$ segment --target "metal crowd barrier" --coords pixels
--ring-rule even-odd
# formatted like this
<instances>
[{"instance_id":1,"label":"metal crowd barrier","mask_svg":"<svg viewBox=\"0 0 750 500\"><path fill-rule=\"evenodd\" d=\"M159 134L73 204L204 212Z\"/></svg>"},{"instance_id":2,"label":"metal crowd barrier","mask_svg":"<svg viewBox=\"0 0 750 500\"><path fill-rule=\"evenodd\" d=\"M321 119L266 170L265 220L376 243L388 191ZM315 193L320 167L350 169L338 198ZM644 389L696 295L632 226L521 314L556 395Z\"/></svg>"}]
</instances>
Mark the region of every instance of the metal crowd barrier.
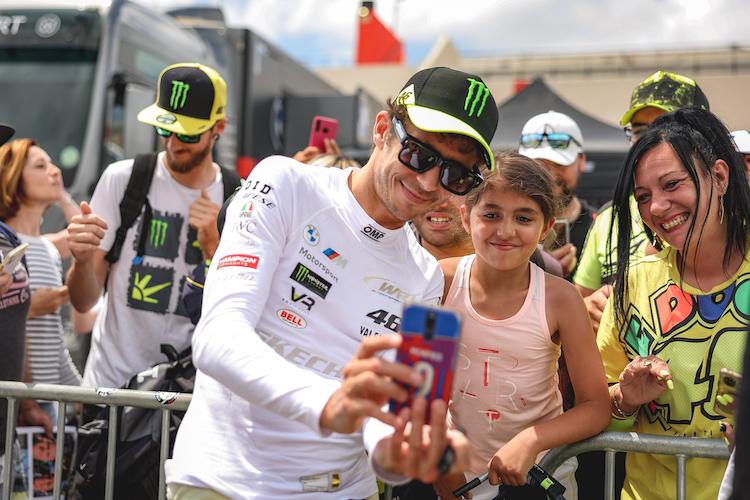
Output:
<instances>
[{"instance_id":1,"label":"metal crowd barrier","mask_svg":"<svg viewBox=\"0 0 750 500\"><path fill-rule=\"evenodd\" d=\"M613 500L615 496L614 486L615 452L629 452L665 455L672 455L676 457L676 500L686 500L686 458L691 457L728 460L730 455L726 443L720 439L714 439L687 437L675 437L634 433L636 432L606 432L578 442L552 449L545 456L539 465L552 475L557 468L569 458L584 452L600 450L605 450L605 500Z\"/></svg>"},{"instance_id":2,"label":"metal crowd barrier","mask_svg":"<svg viewBox=\"0 0 750 500\"><path fill-rule=\"evenodd\" d=\"M164 466L169 450L169 427L171 410L182 411L187 409L192 398L192 394L182 393L176 398L156 397L164 393L121 389L99 389L49 384L29 384L18 382L0 381L0 397L8 398L8 410L5 449L5 462L3 472L3 491L2 500L11 500L14 472L12 452L16 422L12 416L16 414L19 399L30 399L59 401L58 420L58 430L63 430L68 403L78 403L108 405L110 411L106 465L105 500L113 500L116 437L118 430L117 408L124 406L130 406L162 410L159 485L159 500L164 500L166 496ZM53 499L60 500L63 472L62 467L65 432L57 432L56 447Z\"/></svg>"},{"instance_id":3,"label":"metal crowd barrier","mask_svg":"<svg viewBox=\"0 0 750 500\"><path fill-rule=\"evenodd\" d=\"M615 432L605 431L595 436L578 442L552 449L544 457L539 465L551 475L569 458L585 452L605 450L605 483L604 500L615 500L615 452L644 453L675 456L677 463L676 486L676 500L686 500L686 458L691 457L728 460L730 455L726 443L719 439L662 436L629 432ZM385 500L392 500L392 485L386 485Z\"/></svg>"},{"instance_id":4,"label":"metal crowd barrier","mask_svg":"<svg viewBox=\"0 0 750 500\"><path fill-rule=\"evenodd\" d=\"M169 434L170 411L186 411L193 395L181 392L176 399L160 397L158 392L119 389L115 391L71 386L0 381L0 397L8 398L8 409L5 450L5 465L3 471L3 500L11 500L14 468L12 462L12 451L16 422L11 416L16 414L19 399L31 399L59 401L59 429L64 428L67 403L78 403L108 405L110 413L106 467L105 500L113 500L116 435L118 431L117 409L123 405L162 410L159 487L159 500L164 500L166 495L164 464L168 456ZM605 500L613 500L615 496L614 486L615 452L644 453L675 456L677 465L676 486L676 500L686 500L686 458L692 457L729 460L729 452L723 440L715 439L661 436L628 432L603 432L598 435L579 442L551 449L541 461L540 466L553 475L557 468L568 459L581 453L599 450L605 451ZM60 500L61 491L64 432L57 432L53 500ZM391 486L386 485L386 498L390 500Z\"/></svg>"}]
</instances>

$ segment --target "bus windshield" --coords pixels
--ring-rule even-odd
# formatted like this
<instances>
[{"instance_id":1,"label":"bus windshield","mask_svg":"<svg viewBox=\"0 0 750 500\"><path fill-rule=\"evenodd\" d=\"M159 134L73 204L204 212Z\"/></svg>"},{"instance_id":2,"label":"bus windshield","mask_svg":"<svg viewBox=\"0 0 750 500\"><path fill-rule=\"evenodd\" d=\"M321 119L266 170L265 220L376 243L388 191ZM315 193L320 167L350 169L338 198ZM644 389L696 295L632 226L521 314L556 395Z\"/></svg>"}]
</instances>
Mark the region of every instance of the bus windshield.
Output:
<instances>
[{"instance_id":1,"label":"bus windshield","mask_svg":"<svg viewBox=\"0 0 750 500\"><path fill-rule=\"evenodd\" d=\"M35 138L62 171L65 185L70 186L75 177L76 169L80 162L94 82L96 60L100 38L100 13L92 10L3 10L0 14L0 105L0 122L10 124L16 128L15 138Z\"/></svg>"},{"instance_id":2,"label":"bus windshield","mask_svg":"<svg viewBox=\"0 0 750 500\"><path fill-rule=\"evenodd\" d=\"M34 62L18 62L0 61L0 95L4 96L0 101L0 122L7 123L17 128L14 138L32 138L37 140L42 148L49 154L55 164L61 168L65 185L69 186L73 181L82 151L93 85L95 61L74 63Z\"/></svg>"}]
</instances>

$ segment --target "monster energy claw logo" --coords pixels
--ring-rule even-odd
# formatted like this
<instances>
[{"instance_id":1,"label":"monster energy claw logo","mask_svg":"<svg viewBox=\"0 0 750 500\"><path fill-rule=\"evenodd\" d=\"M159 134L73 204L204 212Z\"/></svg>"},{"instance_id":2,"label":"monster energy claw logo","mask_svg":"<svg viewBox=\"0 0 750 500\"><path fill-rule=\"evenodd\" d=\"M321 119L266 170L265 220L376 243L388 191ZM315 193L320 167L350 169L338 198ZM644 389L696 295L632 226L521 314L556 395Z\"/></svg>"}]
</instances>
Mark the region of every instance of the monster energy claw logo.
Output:
<instances>
[{"instance_id":1,"label":"monster energy claw logo","mask_svg":"<svg viewBox=\"0 0 750 500\"><path fill-rule=\"evenodd\" d=\"M477 106L481 102L479 108L476 113L477 117L481 116L484 107L487 99L490 93L489 91L483 82L471 78L467 78L470 83L465 102L464 110L469 112L469 116L472 116Z\"/></svg>"},{"instance_id":2,"label":"monster energy claw logo","mask_svg":"<svg viewBox=\"0 0 750 500\"><path fill-rule=\"evenodd\" d=\"M156 220L151 220L151 229L150 233L149 242L153 248L158 248L164 244L167 230L168 226L168 222L164 221Z\"/></svg>"},{"instance_id":3,"label":"monster energy claw logo","mask_svg":"<svg viewBox=\"0 0 750 500\"><path fill-rule=\"evenodd\" d=\"M180 81L172 81L172 93L170 99L170 106L174 109L181 108L184 106L187 94L189 90L190 85Z\"/></svg>"}]
</instances>

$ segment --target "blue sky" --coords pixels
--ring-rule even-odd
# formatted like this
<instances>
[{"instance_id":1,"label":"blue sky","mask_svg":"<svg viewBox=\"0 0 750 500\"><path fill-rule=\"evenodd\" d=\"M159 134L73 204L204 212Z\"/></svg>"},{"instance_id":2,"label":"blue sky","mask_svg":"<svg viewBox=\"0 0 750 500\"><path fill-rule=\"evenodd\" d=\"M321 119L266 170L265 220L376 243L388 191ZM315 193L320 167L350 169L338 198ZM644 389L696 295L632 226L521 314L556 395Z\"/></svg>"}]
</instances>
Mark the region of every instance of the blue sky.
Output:
<instances>
[{"instance_id":1,"label":"blue sky","mask_svg":"<svg viewBox=\"0 0 750 500\"><path fill-rule=\"evenodd\" d=\"M447 35L464 57L475 57L540 53L596 53L626 50L635 51L658 49L695 49L750 45L750 33L747 23L750 18L750 2L743 0L467 0L375 0L375 10L382 21L392 29L405 44L408 62L416 66L442 34ZM343 67L352 66L357 34L358 12L360 0L136 0L161 10L192 5L222 7L230 26L248 27L301 62L311 67Z\"/></svg>"}]
</instances>

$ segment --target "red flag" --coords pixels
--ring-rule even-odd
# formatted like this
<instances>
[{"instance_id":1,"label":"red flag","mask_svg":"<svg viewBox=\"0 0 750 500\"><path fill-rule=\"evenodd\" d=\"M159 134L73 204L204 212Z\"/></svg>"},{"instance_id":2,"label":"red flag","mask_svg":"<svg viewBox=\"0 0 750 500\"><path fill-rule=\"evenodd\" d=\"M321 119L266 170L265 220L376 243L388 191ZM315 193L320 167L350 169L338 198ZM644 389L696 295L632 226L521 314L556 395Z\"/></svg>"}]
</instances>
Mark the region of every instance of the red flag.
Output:
<instances>
[{"instance_id":1,"label":"red flag","mask_svg":"<svg viewBox=\"0 0 750 500\"><path fill-rule=\"evenodd\" d=\"M363 2L360 12L359 35L356 64L379 63L403 63L404 59L402 43L394 35L375 15L372 2Z\"/></svg>"}]
</instances>

